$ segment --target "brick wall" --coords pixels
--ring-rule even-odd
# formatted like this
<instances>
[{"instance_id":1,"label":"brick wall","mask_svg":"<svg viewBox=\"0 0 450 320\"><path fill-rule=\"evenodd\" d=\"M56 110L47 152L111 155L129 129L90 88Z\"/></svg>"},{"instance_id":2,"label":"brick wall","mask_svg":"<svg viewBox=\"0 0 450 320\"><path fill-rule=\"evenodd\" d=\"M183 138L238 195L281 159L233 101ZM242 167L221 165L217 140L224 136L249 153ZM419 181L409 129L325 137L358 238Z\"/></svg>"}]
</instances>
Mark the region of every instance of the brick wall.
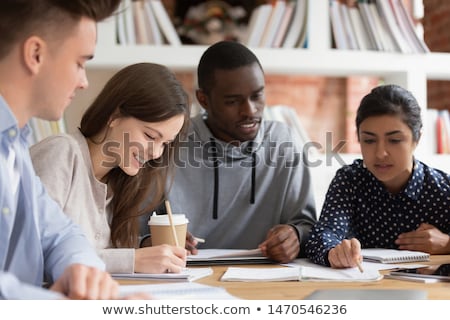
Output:
<instances>
[{"instance_id":1,"label":"brick wall","mask_svg":"<svg viewBox=\"0 0 450 320\"><path fill-rule=\"evenodd\" d=\"M438 0L424 0L424 17L423 21L424 31L424 38L431 51L438 52L450 52L450 1ZM428 108L439 109L450 109L450 81L434 81L428 81L427 91L428 89ZM444 68L448 68L450 66L441 66Z\"/></svg>"}]
</instances>

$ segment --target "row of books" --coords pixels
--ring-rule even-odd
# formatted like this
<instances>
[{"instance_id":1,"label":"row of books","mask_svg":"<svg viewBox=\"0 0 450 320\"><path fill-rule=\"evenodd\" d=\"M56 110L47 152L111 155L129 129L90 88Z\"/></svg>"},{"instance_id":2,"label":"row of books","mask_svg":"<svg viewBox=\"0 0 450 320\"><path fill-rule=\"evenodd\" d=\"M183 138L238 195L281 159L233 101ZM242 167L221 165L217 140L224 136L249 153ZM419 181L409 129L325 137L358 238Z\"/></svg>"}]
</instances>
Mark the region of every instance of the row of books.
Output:
<instances>
[{"instance_id":1,"label":"row of books","mask_svg":"<svg viewBox=\"0 0 450 320\"><path fill-rule=\"evenodd\" d=\"M67 133L64 117L57 121L48 121L36 118L32 118L29 124L30 124L33 134L32 133L30 144L36 143L42 140L51 135L62 133Z\"/></svg>"},{"instance_id":2,"label":"row of books","mask_svg":"<svg viewBox=\"0 0 450 320\"><path fill-rule=\"evenodd\" d=\"M120 45L159 45L168 44L176 46L180 46L181 42L180 38L161 0L123 0L120 5L119 12L116 16L116 27L117 43Z\"/></svg>"},{"instance_id":3,"label":"row of books","mask_svg":"<svg viewBox=\"0 0 450 320\"><path fill-rule=\"evenodd\" d=\"M260 5L254 9L250 17L246 34L242 42L248 46L254 47L283 48L306 47L307 23L307 12L308 0L287 1L283 0L277 0L270 3Z\"/></svg>"},{"instance_id":4,"label":"row of books","mask_svg":"<svg viewBox=\"0 0 450 320\"><path fill-rule=\"evenodd\" d=\"M429 146L431 150L428 150L432 153L443 154L450 154L450 117L449 110L443 109L444 110L431 109L427 109L427 118L426 120L429 127L428 133L429 131L429 143L426 145ZM421 143L425 143L424 141Z\"/></svg>"},{"instance_id":5,"label":"row of books","mask_svg":"<svg viewBox=\"0 0 450 320\"><path fill-rule=\"evenodd\" d=\"M329 4L330 16L334 44L337 49L356 50L371 50L406 53L425 53L430 51L426 44L416 31L412 18L410 14L401 0L330 0Z\"/></svg>"}]
</instances>

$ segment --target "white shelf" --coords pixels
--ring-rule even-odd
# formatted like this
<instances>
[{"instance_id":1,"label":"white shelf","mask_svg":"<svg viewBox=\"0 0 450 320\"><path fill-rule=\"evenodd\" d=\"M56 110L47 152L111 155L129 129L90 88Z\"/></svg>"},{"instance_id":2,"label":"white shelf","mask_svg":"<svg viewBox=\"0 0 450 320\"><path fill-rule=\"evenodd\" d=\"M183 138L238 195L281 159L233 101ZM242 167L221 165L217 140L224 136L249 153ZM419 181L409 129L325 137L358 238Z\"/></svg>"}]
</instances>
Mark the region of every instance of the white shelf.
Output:
<instances>
[{"instance_id":1,"label":"white shelf","mask_svg":"<svg viewBox=\"0 0 450 320\"><path fill-rule=\"evenodd\" d=\"M450 65L450 54L444 53L411 54L393 53L374 51L351 51L331 49L331 34L329 20L328 0L309 0L308 7L308 22L308 49L286 49L252 48L253 52L258 56L266 74L313 75L340 77L355 75L377 76L383 78L385 82L401 85L413 93L421 106L426 110L427 104L427 80L450 80L450 68L445 67ZM146 46L142 45L128 46L119 46L114 44L115 34L114 18L99 24L99 39L94 60L88 63L89 79L92 87L86 93L82 93L83 98L77 101L71 109L78 109L78 114L69 116L72 123L79 116L89 100L98 93L106 80L117 70L131 64L141 62L152 62L165 65L175 71L182 71L195 72L199 59L208 46L195 45L173 46L166 45L160 46Z\"/></svg>"},{"instance_id":2,"label":"white shelf","mask_svg":"<svg viewBox=\"0 0 450 320\"><path fill-rule=\"evenodd\" d=\"M450 54L444 53L412 54L395 53L372 51L351 51L330 49L322 51L318 51L307 49L287 49L251 48L260 60L266 73L339 76L356 75L374 75L383 76L398 75L410 73L422 73L430 79L443 79L450 80L450 69L442 67L450 64ZM95 69L99 68L118 69L130 64L138 62L151 62L164 64L175 70L194 71L202 54L208 46L198 45L185 45L180 47L144 45L136 45L134 46L103 46L97 48L94 60L88 63L88 68Z\"/></svg>"}]
</instances>

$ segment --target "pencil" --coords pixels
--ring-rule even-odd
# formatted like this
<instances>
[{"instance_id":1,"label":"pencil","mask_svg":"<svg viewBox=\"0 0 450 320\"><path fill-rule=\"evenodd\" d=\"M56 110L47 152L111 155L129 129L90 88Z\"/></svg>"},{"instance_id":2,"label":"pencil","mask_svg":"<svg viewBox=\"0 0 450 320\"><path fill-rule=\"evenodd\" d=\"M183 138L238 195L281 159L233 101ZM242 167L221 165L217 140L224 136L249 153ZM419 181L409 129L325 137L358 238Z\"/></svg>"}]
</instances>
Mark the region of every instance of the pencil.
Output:
<instances>
[{"instance_id":1,"label":"pencil","mask_svg":"<svg viewBox=\"0 0 450 320\"><path fill-rule=\"evenodd\" d=\"M364 271L364 269L363 269L360 261L358 260L356 260L356 263L358 268L361 273L365 272Z\"/></svg>"},{"instance_id":2,"label":"pencil","mask_svg":"<svg viewBox=\"0 0 450 320\"><path fill-rule=\"evenodd\" d=\"M179 246L178 238L177 237L175 227L173 223L172 213L169 201L167 200L165 201L165 205L167 212L167 214L169 219L170 225L172 232L174 242L177 247Z\"/></svg>"}]
</instances>

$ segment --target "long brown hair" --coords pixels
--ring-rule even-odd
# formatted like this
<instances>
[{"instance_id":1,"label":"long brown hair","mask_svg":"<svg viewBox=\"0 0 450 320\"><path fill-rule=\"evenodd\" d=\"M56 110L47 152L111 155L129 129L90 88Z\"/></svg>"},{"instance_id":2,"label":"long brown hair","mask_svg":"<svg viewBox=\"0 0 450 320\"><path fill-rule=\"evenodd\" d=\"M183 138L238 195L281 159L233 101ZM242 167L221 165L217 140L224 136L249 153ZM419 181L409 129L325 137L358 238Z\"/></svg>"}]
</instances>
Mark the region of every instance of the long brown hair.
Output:
<instances>
[{"instance_id":1,"label":"long brown hair","mask_svg":"<svg viewBox=\"0 0 450 320\"><path fill-rule=\"evenodd\" d=\"M124 68L114 75L107 83L95 100L83 115L79 129L86 138L93 138L107 131L109 121L115 117L132 117L145 122L160 122L181 114L184 115L184 124L176 139L166 147L160 158L148 161L136 176L129 176L118 167L113 168L106 176L107 183L113 193L112 205L111 239L114 246L119 247L134 247L138 245L139 216L155 209L163 201L166 181L172 174L173 152L178 146L180 139L186 132L190 113L188 97L181 84L170 70L164 66L151 63L138 63ZM92 141L97 144L103 141Z\"/></svg>"}]
</instances>

